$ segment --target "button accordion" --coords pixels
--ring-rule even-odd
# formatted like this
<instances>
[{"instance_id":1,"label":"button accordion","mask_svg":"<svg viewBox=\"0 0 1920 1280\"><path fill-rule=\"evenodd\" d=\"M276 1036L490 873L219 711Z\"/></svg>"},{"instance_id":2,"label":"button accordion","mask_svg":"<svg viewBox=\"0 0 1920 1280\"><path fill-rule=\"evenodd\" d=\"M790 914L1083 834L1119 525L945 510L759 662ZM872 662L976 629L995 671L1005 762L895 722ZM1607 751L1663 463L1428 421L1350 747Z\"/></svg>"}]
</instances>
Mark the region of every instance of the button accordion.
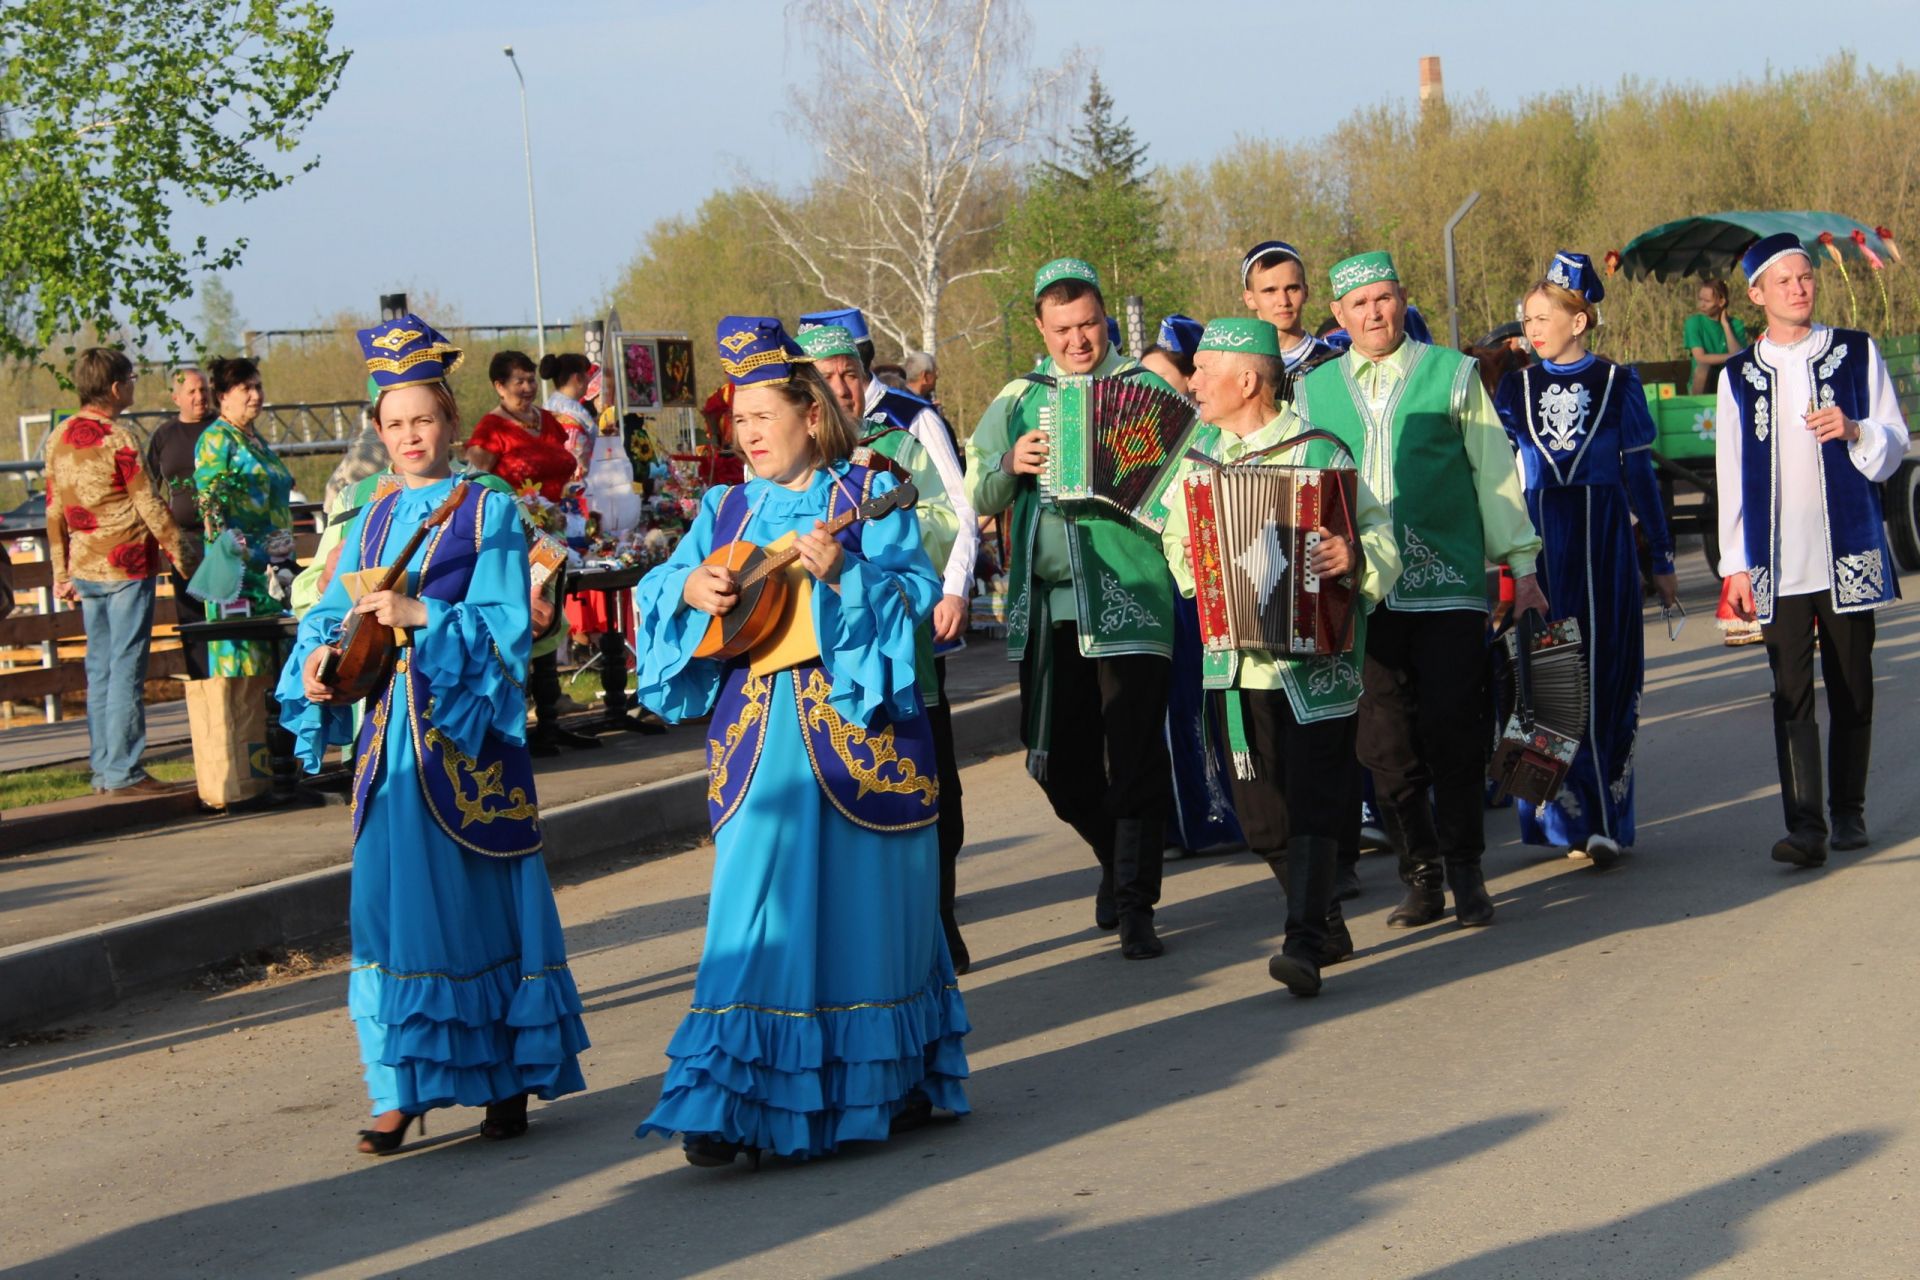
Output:
<instances>
[{"instance_id":1,"label":"button accordion","mask_svg":"<svg viewBox=\"0 0 1920 1280\"><path fill-rule=\"evenodd\" d=\"M1165 526L1165 491L1198 417L1194 404L1177 394L1132 378L1079 375L1028 375L1046 390L1037 414L1038 428L1048 436L1048 464L1038 478L1041 499L1062 511L1124 516L1157 533Z\"/></svg>"},{"instance_id":2,"label":"button accordion","mask_svg":"<svg viewBox=\"0 0 1920 1280\"><path fill-rule=\"evenodd\" d=\"M1260 650L1287 656L1331 655L1350 651L1353 642L1354 572L1329 580L1311 571L1311 554L1321 540L1320 527L1348 540L1357 558L1357 472L1351 465L1320 468L1245 460L1223 467L1197 453L1187 455L1206 465L1189 472L1181 488L1189 522L1189 549L1202 644L1209 651ZM1343 443L1327 432L1310 429L1254 458L1316 439L1330 440L1352 461Z\"/></svg>"},{"instance_id":3,"label":"button accordion","mask_svg":"<svg viewBox=\"0 0 1920 1280\"><path fill-rule=\"evenodd\" d=\"M1543 622L1530 611L1519 626L1507 632L1509 716L1489 767L1489 778L1496 783L1496 800L1509 796L1535 806L1550 804L1561 791L1581 741L1589 729L1590 709L1587 655L1577 618Z\"/></svg>"}]
</instances>

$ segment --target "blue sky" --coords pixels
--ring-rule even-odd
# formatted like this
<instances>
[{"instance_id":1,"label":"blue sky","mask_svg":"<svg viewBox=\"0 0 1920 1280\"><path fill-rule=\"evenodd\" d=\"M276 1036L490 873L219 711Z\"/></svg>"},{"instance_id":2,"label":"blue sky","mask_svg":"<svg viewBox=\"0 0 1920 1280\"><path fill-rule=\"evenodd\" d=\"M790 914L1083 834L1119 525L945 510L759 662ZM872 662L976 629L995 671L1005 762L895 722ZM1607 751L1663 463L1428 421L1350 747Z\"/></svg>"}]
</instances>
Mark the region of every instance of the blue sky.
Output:
<instances>
[{"instance_id":1,"label":"blue sky","mask_svg":"<svg viewBox=\"0 0 1920 1280\"><path fill-rule=\"evenodd\" d=\"M528 80L547 319L577 319L596 307L657 219L690 212L743 169L786 185L805 182L813 161L784 128L786 85L811 74L811 54L787 27L779 0L478 1L419 8L337 0L336 42L355 51L339 89L302 148L322 164L283 192L246 204L183 211L182 233L250 238L245 264L227 278L249 329L305 326L344 310L371 312L380 293L401 288L442 300L465 324L526 323L533 311L517 89L501 46L512 43ZM1027 0L1036 63L1080 47L1160 164L1204 159L1238 135L1310 140L1361 106L1415 97L1419 56L1441 55L1450 98L1483 93L1497 106L1568 87L1613 87L1624 77L1709 83L1816 65L1845 48L1880 70L1920 65L1920 29L1910 5L1874 0L1816 10L1772 0L1733 5L1611 0L1547 29L1530 6L1444 3L1301 4L1278 0L1199 0L1182 7L1142 0Z\"/></svg>"}]
</instances>

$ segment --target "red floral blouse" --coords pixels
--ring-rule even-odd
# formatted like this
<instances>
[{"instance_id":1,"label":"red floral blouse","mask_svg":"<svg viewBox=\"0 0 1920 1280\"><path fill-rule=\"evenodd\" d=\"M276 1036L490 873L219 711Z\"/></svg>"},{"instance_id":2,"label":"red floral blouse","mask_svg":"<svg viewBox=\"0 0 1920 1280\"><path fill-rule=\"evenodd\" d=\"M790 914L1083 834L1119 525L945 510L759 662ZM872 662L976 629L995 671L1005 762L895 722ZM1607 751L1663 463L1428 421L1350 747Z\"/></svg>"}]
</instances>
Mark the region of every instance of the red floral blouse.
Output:
<instances>
[{"instance_id":1,"label":"red floral blouse","mask_svg":"<svg viewBox=\"0 0 1920 1280\"><path fill-rule=\"evenodd\" d=\"M162 546L175 565L183 564L181 532L144 475L140 452L131 435L113 424L79 414L66 420L56 431L46 450L47 526L55 582L144 579L156 575L162 567L158 552Z\"/></svg>"}]
</instances>

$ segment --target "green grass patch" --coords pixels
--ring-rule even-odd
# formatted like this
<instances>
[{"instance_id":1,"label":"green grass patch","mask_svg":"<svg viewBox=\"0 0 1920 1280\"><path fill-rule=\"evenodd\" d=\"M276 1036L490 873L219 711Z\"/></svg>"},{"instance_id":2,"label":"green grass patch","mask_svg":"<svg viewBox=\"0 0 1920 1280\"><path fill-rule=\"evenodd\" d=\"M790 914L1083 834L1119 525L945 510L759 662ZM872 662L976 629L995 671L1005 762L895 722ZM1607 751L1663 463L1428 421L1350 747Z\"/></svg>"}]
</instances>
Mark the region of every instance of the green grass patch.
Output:
<instances>
[{"instance_id":1,"label":"green grass patch","mask_svg":"<svg viewBox=\"0 0 1920 1280\"><path fill-rule=\"evenodd\" d=\"M11 810L89 795L91 791L90 772L68 767L50 767L0 775L0 810ZM154 760L147 763L147 771L159 780L170 783L190 781L195 777L191 760Z\"/></svg>"}]
</instances>

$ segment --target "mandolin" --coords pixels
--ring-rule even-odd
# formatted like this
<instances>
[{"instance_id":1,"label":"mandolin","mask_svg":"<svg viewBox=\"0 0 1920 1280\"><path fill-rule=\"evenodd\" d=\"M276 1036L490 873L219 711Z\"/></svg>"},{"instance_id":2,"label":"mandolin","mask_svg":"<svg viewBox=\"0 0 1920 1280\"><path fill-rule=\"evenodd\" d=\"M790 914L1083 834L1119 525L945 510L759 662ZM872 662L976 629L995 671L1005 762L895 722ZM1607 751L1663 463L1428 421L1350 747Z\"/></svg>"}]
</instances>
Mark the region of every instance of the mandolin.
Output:
<instances>
[{"instance_id":1,"label":"mandolin","mask_svg":"<svg viewBox=\"0 0 1920 1280\"><path fill-rule=\"evenodd\" d=\"M733 607L725 614L711 619L705 635L695 650L694 657L727 659L746 654L774 634L786 615L790 586L784 570L800 558L797 544L775 549L740 540L714 550L702 563L731 573L739 594ZM905 482L825 522L825 533L835 536L859 520L874 520L896 510L909 510L917 500L917 491L911 482Z\"/></svg>"},{"instance_id":2,"label":"mandolin","mask_svg":"<svg viewBox=\"0 0 1920 1280\"><path fill-rule=\"evenodd\" d=\"M348 701L360 701L383 688L392 675L399 656L395 630L369 614L351 613L340 640L320 669L318 680ZM441 526L456 512L470 484L463 479L423 525L416 529L396 559L392 561L375 590L390 591L399 583L407 566L430 530Z\"/></svg>"}]
</instances>

